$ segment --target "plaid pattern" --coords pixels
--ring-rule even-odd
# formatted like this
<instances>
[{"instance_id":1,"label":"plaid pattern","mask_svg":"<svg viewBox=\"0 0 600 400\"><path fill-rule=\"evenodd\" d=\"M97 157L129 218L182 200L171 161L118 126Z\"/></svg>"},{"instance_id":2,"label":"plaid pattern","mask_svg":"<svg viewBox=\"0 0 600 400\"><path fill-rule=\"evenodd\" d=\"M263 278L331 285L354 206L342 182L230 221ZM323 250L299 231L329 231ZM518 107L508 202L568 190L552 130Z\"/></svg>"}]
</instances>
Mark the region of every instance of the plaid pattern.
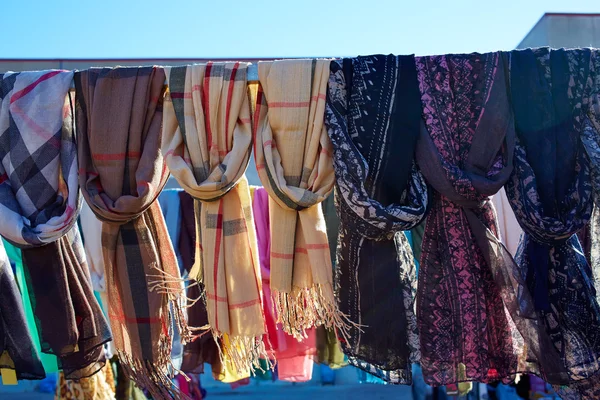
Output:
<instances>
[{"instance_id":1,"label":"plaid pattern","mask_svg":"<svg viewBox=\"0 0 600 400\"><path fill-rule=\"evenodd\" d=\"M42 351L58 355L60 365L68 379L76 379L95 373L104 363L102 344L110 340L110 332L89 283L89 274L78 229L73 229L80 209L77 169L77 152L72 120L71 100L68 94L74 72L53 70L36 72L6 73L0 79L0 234L12 243L21 247L36 323L40 334Z\"/></svg>"},{"instance_id":2,"label":"plaid pattern","mask_svg":"<svg viewBox=\"0 0 600 400\"><path fill-rule=\"evenodd\" d=\"M323 213L319 205L331 192L334 182L334 173L332 159L332 148L323 122L327 84L329 75L329 60L285 60L259 63L260 87L257 94L254 118L255 138L254 150L257 169L261 180L270 197L271 220L278 222L272 224L271 237L271 283L278 315L278 322L282 323L284 331L298 338L304 337L304 330L320 324L343 326L334 298L332 287L332 269L328 241Z\"/></svg>"},{"instance_id":3,"label":"plaid pattern","mask_svg":"<svg viewBox=\"0 0 600 400\"><path fill-rule=\"evenodd\" d=\"M258 358L264 351L262 336L265 332L261 303L260 272L249 188L244 173L249 161L252 137L249 105L246 81L247 63L231 62L166 68L170 93L166 96L162 150L171 173L185 190L196 199L196 217L197 241L196 262L190 275L204 284L209 324L215 338L222 339L224 360L239 373L248 370L250 364L258 365Z\"/></svg>"},{"instance_id":4,"label":"plaid pattern","mask_svg":"<svg viewBox=\"0 0 600 400\"><path fill-rule=\"evenodd\" d=\"M92 69L76 73L75 78L77 97L77 125L79 136L80 185L86 200L97 217L102 220L102 244L105 263L109 304L108 309L116 349L127 373L139 387L147 390L156 398L181 395L168 377L172 342L169 331L171 318L175 318L182 335L182 341L191 340L182 312L180 298L183 294L177 263L157 198L168 178L168 172L160 152L164 71L157 67L136 68Z\"/></svg>"}]
</instances>

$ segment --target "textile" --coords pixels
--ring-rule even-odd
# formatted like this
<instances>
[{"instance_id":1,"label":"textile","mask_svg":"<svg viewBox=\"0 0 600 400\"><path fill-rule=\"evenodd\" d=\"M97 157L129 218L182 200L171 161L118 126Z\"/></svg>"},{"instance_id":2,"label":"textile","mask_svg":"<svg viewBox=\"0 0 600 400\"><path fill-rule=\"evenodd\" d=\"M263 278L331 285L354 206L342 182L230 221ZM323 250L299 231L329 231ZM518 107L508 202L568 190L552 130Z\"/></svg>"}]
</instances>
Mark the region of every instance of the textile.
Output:
<instances>
[{"instance_id":1,"label":"textile","mask_svg":"<svg viewBox=\"0 0 600 400\"><path fill-rule=\"evenodd\" d=\"M420 358L414 310L414 295L416 291L415 264L411 249L403 230L410 230L424 218L428 202L428 194L425 180L414 164L414 148L419 133L420 103L414 56L374 55L332 62L327 101L326 121L333 146L336 181L335 201L340 223L338 240L336 285L341 312L360 325L352 330L348 338L340 337L342 348L350 363L389 382L411 384L411 364Z\"/></svg>"},{"instance_id":2,"label":"textile","mask_svg":"<svg viewBox=\"0 0 600 400\"><path fill-rule=\"evenodd\" d=\"M11 360L9 365L0 362L0 368L13 369L16 373L17 379L43 379L45 375L43 366L30 334L17 284L8 258L1 240L0 242L0 355L7 354Z\"/></svg>"},{"instance_id":3,"label":"textile","mask_svg":"<svg viewBox=\"0 0 600 400\"><path fill-rule=\"evenodd\" d=\"M526 280L527 288L534 298L535 310L552 342L539 361L541 365L541 378L552 384L564 384L598 376L600 355L600 313L590 269L576 235L590 219L593 203L592 195L591 166L581 141L585 113L587 109L590 66L590 50L553 50L542 48L533 50L514 51L510 55L512 97L514 104L517 135L518 139L515 151L515 173L506 185L507 196L518 220L524 230L516 260ZM546 365L551 353L557 353L559 358L557 365Z\"/></svg>"},{"instance_id":4,"label":"textile","mask_svg":"<svg viewBox=\"0 0 600 400\"><path fill-rule=\"evenodd\" d=\"M472 381L485 383L497 381L509 382L519 370L519 356L522 351L521 333L529 335L528 329L537 327L535 319L531 319L527 299L519 298L518 273L511 256L501 243L496 216L490 197L502 187L511 174L515 134L508 88L508 70L504 54L496 53L419 57L416 61L423 112L423 120L416 150L417 162L427 181L436 190L422 241L417 309L422 357L421 361L425 382L433 386Z\"/></svg>"},{"instance_id":5,"label":"textile","mask_svg":"<svg viewBox=\"0 0 600 400\"><path fill-rule=\"evenodd\" d=\"M349 328L350 324L339 311L334 298L332 270L325 224L320 203L330 194L334 183L334 174L331 161L332 149L323 121L330 60L283 60L271 62L259 62L258 67L260 85L257 96L254 118L254 151L256 166L261 181L270 196L270 218L278 224L271 224L271 288L278 319L286 333L301 339L307 329L323 324L329 327L336 327L343 335Z\"/></svg>"},{"instance_id":6,"label":"textile","mask_svg":"<svg viewBox=\"0 0 600 400\"><path fill-rule=\"evenodd\" d=\"M213 375L217 381L222 374L222 366L217 343L212 335L204 335L185 345L181 370L186 373L196 374L204 373L204 363L210 364ZM179 242L179 252L182 262L182 266L188 274L193 267L196 249L196 228L194 212L194 199L186 191L179 191L180 202L181 224ZM204 326L208 324L206 305L203 301L194 301L202 296L201 285L190 284L187 289L188 305L187 311L188 315L188 325L193 326Z\"/></svg>"},{"instance_id":7,"label":"textile","mask_svg":"<svg viewBox=\"0 0 600 400\"><path fill-rule=\"evenodd\" d=\"M491 200L496 211L499 232L502 242L513 257L516 255L521 235L522 235L523 231L519 224L511 207L504 188L502 188L494 195L493 195Z\"/></svg>"},{"instance_id":8,"label":"textile","mask_svg":"<svg viewBox=\"0 0 600 400\"><path fill-rule=\"evenodd\" d=\"M169 377L172 333L170 329L170 321L175 320L184 343L193 338L184 318L182 300L184 296L177 264L157 198L168 178L168 172L160 151L164 75L164 71L159 67L118 68L93 68L76 73L78 151L80 171L80 186L85 199L96 216L102 220L102 242L109 302L108 311L118 357L130 378L141 388L158 398L180 397L180 393Z\"/></svg>"},{"instance_id":9,"label":"textile","mask_svg":"<svg viewBox=\"0 0 600 400\"><path fill-rule=\"evenodd\" d=\"M102 345L110 340L110 330L93 293L79 233L76 224L80 208L78 184L77 153L72 111L72 99L68 94L73 72L53 70L33 72L5 73L0 80L0 213L2 217L0 224L0 234L11 243L21 248L27 283L43 352L57 355L61 366L67 377L76 379L94 374L104 363Z\"/></svg>"},{"instance_id":10,"label":"textile","mask_svg":"<svg viewBox=\"0 0 600 400\"><path fill-rule=\"evenodd\" d=\"M35 317L30 299L29 291L26 282L25 271L22 260L21 250L4 239L1 239L2 243L10 261L15 267L15 276L24 309L28 331L32 339L35 350L39 356L44 367L44 371L48 374L58 371L58 365L56 356L41 352L41 345L35 319Z\"/></svg>"},{"instance_id":11,"label":"textile","mask_svg":"<svg viewBox=\"0 0 600 400\"><path fill-rule=\"evenodd\" d=\"M294 382L306 382L312 378L313 358L317 351L316 346L316 327L305 330L305 336L300 341L283 331L281 324L276 324L276 318L273 314L274 309L270 292L270 267L271 229L270 220L269 197L267 191L263 188L255 188L253 196L253 212L257 236L257 242L259 250L263 291L263 310L265 317L268 338L273 351L273 358L277 360L277 373L279 379Z\"/></svg>"},{"instance_id":12,"label":"textile","mask_svg":"<svg viewBox=\"0 0 600 400\"><path fill-rule=\"evenodd\" d=\"M106 280L104 262L102 250L102 222L96 216L86 202L83 202L80 215L81 233L84 244L84 248L94 291L101 292L106 292Z\"/></svg>"},{"instance_id":13,"label":"textile","mask_svg":"<svg viewBox=\"0 0 600 400\"><path fill-rule=\"evenodd\" d=\"M95 375L87 378L80 379L79 381L67 380L62 372L59 375L59 380L55 395L55 400L115 400L115 388L114 375L110 363L106 363L104 367Z\"/></svg>"},{"instance_id":14,"label":"textile","mask_svg":"<svg viewBox=\"0 0 600 400\"><path fill-rule=\"evenodd\" d=\"M244 173L249 161L252 138L246 80L247 63L212 63L179 67L168 67L166 71L170 92L166 95L162 150L171 173L185 190L197 200L196 210L197 248L195 264L190 275L204 285L209 324L215 340L223 340L221 344L226 368L241 373L249 370L266 352L262 337L265 332L261 303L260 272L249 189Z\"/></svg>"}]
</instances>

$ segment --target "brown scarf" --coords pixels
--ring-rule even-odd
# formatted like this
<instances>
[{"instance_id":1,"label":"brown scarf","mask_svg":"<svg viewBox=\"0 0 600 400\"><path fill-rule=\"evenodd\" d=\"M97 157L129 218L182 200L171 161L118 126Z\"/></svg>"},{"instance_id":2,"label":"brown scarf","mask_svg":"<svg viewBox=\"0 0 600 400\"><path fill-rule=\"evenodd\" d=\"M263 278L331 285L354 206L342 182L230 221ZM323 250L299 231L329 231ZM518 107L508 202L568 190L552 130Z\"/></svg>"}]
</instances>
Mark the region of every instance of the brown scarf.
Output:
<instances>
[{"instance_id":1,"label":"brown scarf","mask_svg":"<svg viewBox=\"0 0 600 400\"><path fill-rule=\"evenodd\" d=\"M239 374L247 372L252 364L259 368L259 358L267 358L262 340L265 328L261 302L260 270L248 183L244 174L249 161L252 137L246 79L247 63L218 63L166 68L170 92L166 98L162 150L170 170L184 190L200 201L196 203L196 222L198 243L195 264L190 275L202 283L205 287L209 325L216 340L222 340L223 359Z\"/></svg>"},{"instance_id":2,"label":"brown scarf","mask_svg":"<svg viewBox=\"0 0 600 400\"><path fill-rule=\"evenodd\" d=\"M109 316L116 348L124 368L135 383L156 398L178 398L182 395L169 379L171 340L169 329L171 318L175 318L184 344L192 338L184 318L179 300L183 295L177 263L157 198L169 176L160 151L164 70L156 67L140 68L91 69L76 73L75 79L77 94L77 125L79 136L80 185L85 199L96 216L102 220L102 240L105 263L109 303Z\"/></svg>"},{"instance_id":3,"label":"brown scarf","mask_svg":"<svg viewBox=\"0 0 600 400\"><path fill-rule=\"evenodd\" d=\"M332 159L332 147L324 125L325 98L329 72L330 60L286 60L259 63L260 88L257 97L254 119L255 127L255 159L259 176L270 197L269 206L271 213L271 285L278 316L285 332L298 338L302 338L306 329L323 324L339 328L342 335L346 332L347 321L337 308L332 287L332 268L327 234L322 210L319 204L331 193L335 180Z\"/></svg>"}]
</instances>

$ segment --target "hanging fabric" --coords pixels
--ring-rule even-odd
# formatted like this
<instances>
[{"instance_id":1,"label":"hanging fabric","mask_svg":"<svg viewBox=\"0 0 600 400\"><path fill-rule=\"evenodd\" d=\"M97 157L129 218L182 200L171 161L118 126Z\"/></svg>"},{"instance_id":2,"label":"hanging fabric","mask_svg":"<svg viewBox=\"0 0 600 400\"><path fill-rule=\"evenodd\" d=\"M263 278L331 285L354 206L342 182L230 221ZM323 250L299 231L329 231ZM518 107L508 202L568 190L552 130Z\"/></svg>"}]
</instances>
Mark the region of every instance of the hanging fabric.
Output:
<instances>
[{"instance_id":1,"label":"hanging fabric","mask_svg":"<svg viewBox=\"0 0 600 400\"><path fill-rule=\"evenodd\" d=\"M414 148L419 133L420 103L414 56L374 55L332 62L327 103L326 121L334 150L334 165L336 177L336 204L340 221L337 256L337 283L339 308L353 321L361 325L352 330L349 338L341 340L343 350L351 363L389 382L411 384L411 362L417 362L420 356L414 309L414 296L416 289L415 264L411 249L403 230L410 230L424 218L428 202L427 185L414 163Z\"/></svg>"},{"instance_id":2,"label":"hanging fabric","mask_svg":"<svg viewBox=\"0 0 600 400\"><path fill-rule=\"evenodd\" d=\"M198 201L196 209L197 248L195 264L190 275L204 285L210 328L216 341L222 340L223 359L236 374L242 374L253 365L258 367L261 356L267 357L262 337L265 331L261 302L260 273L249 187L244 173L249 161L252 139L246 77L248 63L212 63L180 67L168 67L166 71L170 91L166 97L165 118L162 143L162 150L171 173L183 188Z\"/></svg>"},{"instance_id":3,"label":"hanging fabric","mask_svg":"<svg viewBox=\"0 0 600 400\"><path fill-rule=\"evenodd\" d=\"M261 268L261 275L263 286L263 305L269 341L272 347L274 357L277 361L277 375L279 380L295 382L306 382L312 378L313 364L313 359L316 354L316 327L305 330L306 336L300 342L282 330L281 324L276 324L276 320L270 288L270 262L271 232L268 192L263 188L255 188L253 195L253 213L255 221Z\"/></svg>"},{"instance_id":4,"label":"hanging fabric","mask_svg":"<svg viewBox=\"0 0 600 400\"><path fill-rule=\"evenodd\" d=\"M6 73L0 80L2 106L0 110L0 209L1 216L0 235L22 249L22 258L43 352L58 355L61 368L69 379L76 379L92 375L104 365L102 345L111 339L108 325L94 296L80 236L76 224L80 209L80 202L77 178L77 153L69 88L73 77L73 72L53 70L36 72Z\"/></svg>"},{"instance_id":5,"label":"hanging fabric","mask_svg":"<svg viewBox=\"0 0 600 400\"><path fill-rule=\"evenodd\" d=\"M496 53L419 57L416 62L423 107L423 120L416 152L417 161L426 179L436 191L426 225L422 245L417 306L424 378L427 383L437 385L473 381L486 382L501 381L508 382L523 367L519 363L523 345L521 335L538 334L539 323L532 314L530 299L521 296L522 283L511 256L501 243L495 213L490 197L502 187L511 174L515 136L511 106L508 91L508 72L504 54ZM540 353L534 342L531 351L538 357Z\"/></svg>"},{"instance_id":6,"label":"hanging fabric","mask_svg":"<svg viewBox=\"0 0 600 400\"><path fill-rule=\"evenodd\" d=\"M13 370L17 379L43 379L46 375L43 366L28 329L23 306L13 271L1 240L0 241L0 374L5 382L7 377L3 374L10 374L9 370Z\"/></svg>"},{"instance_id":7,"label":"hanging fabric","mask_svg":"<svg viewBox=\"0 0 600 400\"><path fill-rule=\"evenodd\" d=\"M180 398L180 393L169 377L172 333L168 330L173 319L177 322L183 343L193 338L186 324L181 301L184 295L177 263L157 198L168 178L168 172L160 152L164 71L157 67L137 68L94 68L76 73L78 146L79 150L80 184L85 199L96 216L102 220L102 242L109 301L109 315L118 356L126 372L138 386L158 398Z\"/></svg>"},{"instance_id":8,"label":"hanging fabric","mask_svg":"<svg viewBox=\"0 0 600 400\"><path fill-rule=\"evenodd\" d=\"M278 319L284 331L300 340L305 336L305 330L323 324L329 327L336 327L343 336L349 328L349 324L338 310L333 293L331 261L323 213L319 204L330 194L334 183L334 172L331 164L332 150L323 121L329 66L330 60L285 60L272 62L260 62L258 66L260 83L254 116L255 141L254 150L256 165L260 179L270 197L270 218L278 224L271 224L271 287Z\"/></svg>"},{"instance_id":9,"label":"hanging fabric","mask_svg":"<svg viewBox=\"0 0 600 400\"><path fill-rule=\"evenodd\" d=\"M222 366L217 343L212 335L204 335L184 346L183 359L181 369L184 373L197 374L204 373L204 363L210 364L213 377L217 380L222 380ZM179 191L181 217L180 221L181 225L178 246L183 269L189 274L194 264L196 249L196 229L194 205L194 199L186 191ZM201 298L202 294L201 285L191 283L187 288L188 305L187 312L189 325L199 327L209 324L205 301L195 301Z\"/></svg>"},{"instance_id":10,"label":"hanging fabric","mask_svg":"<svg viewBox=\"0 0 600 400\"><path fill-rule=\"evenodd\" d=\"M585 138L586 115L589 105L590 50L553 50L542 48L533 50L514 51L510 55L512 97L514 105L517 135L514 164L515 172L506 187L507 195L518 220L525 231L515 258L526 281L527 289L533 294L535 310L544 323L546 333L552 338L553 348L543 353L558 352L560 356L559 370L544 366L546 358L540 360L542 376L549 383L562 384L600 378L600 308L597 301L591 271L576 235L589 221L593 206L591 172L591 166L582 144L582 131Z\"/></svg>"}]
</instances>

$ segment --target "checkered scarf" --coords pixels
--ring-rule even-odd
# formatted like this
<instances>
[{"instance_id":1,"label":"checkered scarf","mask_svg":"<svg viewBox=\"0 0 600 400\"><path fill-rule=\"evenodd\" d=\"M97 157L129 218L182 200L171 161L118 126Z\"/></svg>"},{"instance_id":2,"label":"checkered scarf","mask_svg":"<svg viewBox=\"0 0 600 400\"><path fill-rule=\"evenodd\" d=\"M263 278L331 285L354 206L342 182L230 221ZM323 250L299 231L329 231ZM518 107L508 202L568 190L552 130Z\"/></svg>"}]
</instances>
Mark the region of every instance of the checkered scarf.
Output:
<instances>
[{"instance_id":1,"label":"checkered scarf","mask_svg":"<svg viewBox=\"0 0 600 400\"><path fill-rule=\"evenodd\" d=\"M28 278L27 282L32 293L32 304L44 352L58 355L61 367L69 379L76 379L95 373L104 363L102 344L110 340L110 331L99 306L94 298L80 237L75 225L80 207L77 172L77 156L69 93L73 72L53 70L36 72L6 73L0 79L0 216L0 234L13 244L21 248Z\"/></svg>"},{"instance_id":2,"label":"checkered scarf","mask_svg":"<svg viewBox=\"0 0 600 400\"><path fill-rule=\"evenodd\" d=\"M346 329L343 316L337 308L332 287L332 267L324 217L319 204L331 193L334 182L334 173L332 159L332 147L323 122L324 118L326 91L329 74L329 60L286 60L259 63L260 86L257 96L254 119L255 129L255 159L259 176L270 197L271 220L278 222L271 225L271 285L278 315L278 322L282 323L284 331L298 338L304 337L304 330L322 324Z\"/></svg>"},{"instance_id":3,"label":"checkered scarf","mask_svg":"<svg viewBox=\"0 0 600 400\"><path fill-rule=\"evenodd\" d=\"M77 100L77 123L79 142L80 185L87 203L98 218L102 220L102 240L109 304L108 309L116 348L120 359L128 374L139 387L147 390L155 398L181 398L181 394L169 378L171 347L171 321L174 317L184 342L192 339L183 315L180 300L184 295L176 259L157 198L168 178L168 172L160 151L164 71L159 67L130 68L95 68L75 73Z\"/></svg>"},{"instance_id":4,"label":"checkered scarf","mask_svg":"<svg viewBox=\"0 0 600 400\"><path fill-rule=\"evenodd\" d=\"M238 372L247 371L251 364L258 366L259 357L267 358L262 340L265 329L261 305L260 270L248 183L244 174L249 161L252 137L246 79L247 63L212 63L166 69L170 93L166 97L162 150L171 173L185 190L196 199L197 253L191 275L205 286L209 324L215 338L223 343L223 359Z\"/></svg>"}]
</instances>

